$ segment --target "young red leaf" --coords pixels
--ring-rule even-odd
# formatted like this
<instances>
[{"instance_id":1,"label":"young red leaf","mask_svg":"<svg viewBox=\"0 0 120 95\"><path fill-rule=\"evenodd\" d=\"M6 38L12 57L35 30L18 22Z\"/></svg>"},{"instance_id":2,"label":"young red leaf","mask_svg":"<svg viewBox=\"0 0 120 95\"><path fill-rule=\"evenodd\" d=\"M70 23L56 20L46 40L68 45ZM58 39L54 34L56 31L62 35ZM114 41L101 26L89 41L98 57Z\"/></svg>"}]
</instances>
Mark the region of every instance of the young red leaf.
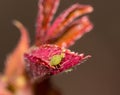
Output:
<instances>
[{"instance_id":1,"label":"young red leaf","mask_svg":"<svg viewBox=\"0 0 120 95\"><path fill-rule=\"evenodd\" d=\"M36 45L37 45L41 44L44 40L44 38L50 24L50 22L51 22L56 11L59 4L60 0L39 0L39 5L38 6L39 10L38 11L38 15L36 25Z\"/></svg>"},{"instance_id":2,"label":"young red leaf","mask_svg":"<svg viewBox=\"0 0 120 95\"><path fill-rule=\"evenodd\" d=\"M85 13L89 13L93 11L93 8L91 6L87 5L73 4L75 5L73 5L62 13L59 17L58 16L52 25L47 33L47 39L57 38L58 37L63 33L64 33L64 31L68 25L69 26L71 23L71 22L75 21L74 20L82 15L87 14Z\"/></svg>"},{"instance_id":3,"label":"young red leaf","mask_svg":"<svg viewBox=\"0 0 120 95\"><path fill-rule=\"evenodd\" d=\"M7 58L6 62L5 63L6 67L4 72L5 72L6 77L8 77L8 79L11 78L18 76L20 75L18 74L22 74L24 70L24 64L23 55L27 50L29 47L29 37L28 33L26 29L20 22L16 21L14 21L14 25L20 30L21 35L20 42L19 40L18 44L15 49Z\"/></svg>"},{"instance_id":4,"label":"young red leaf","mask_svg":"<svg viewBox=\"0 0 120 95\"><path fill-rule=\"evenodd\" d=\"M79 64L85 60L87 58L82 54L80 54L80 55L76 53L72 52L68 49L62 48L55 45L43 44L45 45L43 45L39 47L34 47L30 49L26 54L25 52L25 57L24 55L26 62L27 70L31 75L33 77L36 79L37 78L44 78L42 77L53 75L61 72L71 68L74 66ZM57 62L58 63L54 63L53 65L53 62ZM51 62L52 59L52 63Z\"/></svg>"},{"instance_id":5,"label":"young red leaf","mask_svg":"<svg viewBox=\"0 0 120 95\"><path fill-rule=\"evenodd\" d=\"M82 37L83 35L91 30L92 30L93 26L91 22L89 21L88 17L85 16L81 18L82 19L77 20L71 24L72 25L68 27L65 32L64 35L63 35L60 37L59 38L54 44L55 44L61 47L63 46L67 48L68 47L74 44L76 40Z\"/></svg>"}]
</instances>

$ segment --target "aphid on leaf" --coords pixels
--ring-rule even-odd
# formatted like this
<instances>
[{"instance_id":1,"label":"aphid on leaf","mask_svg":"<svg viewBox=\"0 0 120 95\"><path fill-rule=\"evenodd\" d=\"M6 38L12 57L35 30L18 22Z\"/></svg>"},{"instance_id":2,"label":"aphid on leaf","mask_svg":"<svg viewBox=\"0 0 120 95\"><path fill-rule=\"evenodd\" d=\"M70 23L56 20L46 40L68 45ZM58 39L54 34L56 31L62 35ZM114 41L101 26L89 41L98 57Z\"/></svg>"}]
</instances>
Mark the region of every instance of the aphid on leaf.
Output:
<instances>
[{"instance_id":1,"label":"aphid on leaf","mask_svg":"<svg viewBox=\"0 0 120 95\"><path fill-rule=\"evenodd\" d=\"M50 75L54 75L67 70L68 71L72 71L67 69L69 69L79 64L85 60L86 58L86 56L71 52L68 48L69 48L69 46L73 45L77 39L83 36L83 35L91 30L93 26L88 17L86 16L81 17L83 18L78 18L85 14L90 13L94 10L93 9L90 5L87 5L75 4L70 7L61 14L53 21L53 17L61 0L38 0L40 1L38 5L38 15L36 25L36 36L35 45L33 45L37 48L32 48L29 50L24 55L24 57L26 61L26 67L28 72L32 74L30 75L35 78L39 77L41 78Z\"/></svg>"},{"instance_id":2,"label":"aphid on leaf","mask_svg":"<svg viewBox=\"0 0 120 95\"><path fill-rule=\"evenodd\" d=\"M61 14L55 19L53 20L54 15L57 10L59 4L61 0L37 0L39 1L38 6L38 15L36 25L36 31L35 42L31 47L30 45L30 41L27 29L23 26L20 22L16 21L13 22L15 26L19 29L21 33L21 37L19 42L15 49L7 58L5 65L4 75L0 75L0 95L13 95L17 94L22 95L32 95L33 90L34 88L37 92L39 89L39 84L36 83L39 83L45 79L51 77L49 76L55 75L61 72L71 72L73 67L79 65L85 61L87 59L91 57L90 55L84 56L84 54L80 54L70 51L68 48L75 43L75 41L82 37L85 33L89 32L93 27L92 23L91 22L88 17L83 15L93 12L93 10L92 6L88 5L75 4L70 7ZM11 91L11 88L9 90L9 86L16 89L13 89L16 91ZM33 78L34 80L39 79L40 82L35 82L34 83ZM21 77L22 79L22 84L24 81L24 85L19 85L21 82ZM15 83L14 80L18 80ZM84 17L80 18L78 18L82 16Z\"/></svg>"},{"instance_id":3,"label":"aphid on leaf","mask_svg":"<svg viewBox=\"0 0 120 95\"><path fill-rule=\"evenodd\" d=\"M61 55L55 55L51 58L50 63L51 66L55 66L60 64L62 60L65 56L64 53L61 53Z\"/></svg>"}]
</instances>

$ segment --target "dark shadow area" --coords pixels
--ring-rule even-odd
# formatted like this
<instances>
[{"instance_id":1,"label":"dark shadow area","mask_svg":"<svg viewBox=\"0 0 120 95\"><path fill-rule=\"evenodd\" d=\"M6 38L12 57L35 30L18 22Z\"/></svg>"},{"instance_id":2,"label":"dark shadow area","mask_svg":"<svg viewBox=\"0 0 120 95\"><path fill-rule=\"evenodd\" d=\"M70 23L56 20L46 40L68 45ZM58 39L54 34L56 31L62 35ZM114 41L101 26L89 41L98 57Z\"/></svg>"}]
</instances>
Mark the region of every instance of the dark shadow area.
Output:
<instances>
[{"instance_id":1,"label":"dark shadow area","mask_svg":"<svg viewBox=\"0 0 120 95\"><path fill-rule=\"evenodd\" d=\"M35 95L61 95L61 91L60 93L59 88L54 85L53 84L50 79L47 79L42 82L36 82L36 85L35 83L34 89Z\"/></svg>"}]
</instances>

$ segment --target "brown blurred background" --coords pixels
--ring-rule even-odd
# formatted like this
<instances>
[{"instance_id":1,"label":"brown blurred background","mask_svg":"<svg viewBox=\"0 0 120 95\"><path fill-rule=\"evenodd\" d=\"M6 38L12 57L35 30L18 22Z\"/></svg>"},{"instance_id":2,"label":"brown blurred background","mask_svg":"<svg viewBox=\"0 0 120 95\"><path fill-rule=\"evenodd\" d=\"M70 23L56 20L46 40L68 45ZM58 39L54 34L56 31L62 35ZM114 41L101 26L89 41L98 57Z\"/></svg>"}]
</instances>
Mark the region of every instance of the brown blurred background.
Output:
<instances>
[{"instance_id":1,"label":"brown blurred background","mask_svg":"<svg viewBox=\"0 0 120 95\"><path fill-rule=\"evenodd\" d=\"M119 12L120 6L120 1L118 0L65 0L61 0L61 4L58 11L56 15L57 15L63 10L72 4L78 2L82 4L89 4L93 6L95 10L94 11L90 16L90 17L93 22L95 27L94 28L91 32L87 34L74 45L71 49L76 51L77 52L82 53L91 54L93 57L84 64L82 64L78 67L73 72L66 74L60 74L56 76L53 77L53 81L63 94L64 95L120 95L120 49L120 10ZM32 41L34 41L34 37L35 23L37 12L37 0L0 0L0 71L2 72L4 65L4 61L6 57L7 54L11 52L17 43L18 40L20 36L19 32L12 24L12 20L16 19L21 21L28 29L29 30Z\"/></svg>"}]
</instances>

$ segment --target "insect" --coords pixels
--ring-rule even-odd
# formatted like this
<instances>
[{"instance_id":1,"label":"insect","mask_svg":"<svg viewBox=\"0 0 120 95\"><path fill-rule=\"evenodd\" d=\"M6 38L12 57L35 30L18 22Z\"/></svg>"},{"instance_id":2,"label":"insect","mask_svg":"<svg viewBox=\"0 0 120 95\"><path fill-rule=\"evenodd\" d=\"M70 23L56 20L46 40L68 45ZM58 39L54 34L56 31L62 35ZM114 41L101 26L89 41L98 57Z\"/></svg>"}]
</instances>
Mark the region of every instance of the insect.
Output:
<instances>
[{"instance_id":1,"label":"insect","mask_svg":"<svg viewBox=\"0 0 120 95\"><path fill-rule=\"evenodd\" d=\"M53 66L59 65L64 57L65 57L65 54L63 53L59 54L61 55L56 55L52 56L51 60L50 61L50 65Z\"/></svg>"}]
</instances>

